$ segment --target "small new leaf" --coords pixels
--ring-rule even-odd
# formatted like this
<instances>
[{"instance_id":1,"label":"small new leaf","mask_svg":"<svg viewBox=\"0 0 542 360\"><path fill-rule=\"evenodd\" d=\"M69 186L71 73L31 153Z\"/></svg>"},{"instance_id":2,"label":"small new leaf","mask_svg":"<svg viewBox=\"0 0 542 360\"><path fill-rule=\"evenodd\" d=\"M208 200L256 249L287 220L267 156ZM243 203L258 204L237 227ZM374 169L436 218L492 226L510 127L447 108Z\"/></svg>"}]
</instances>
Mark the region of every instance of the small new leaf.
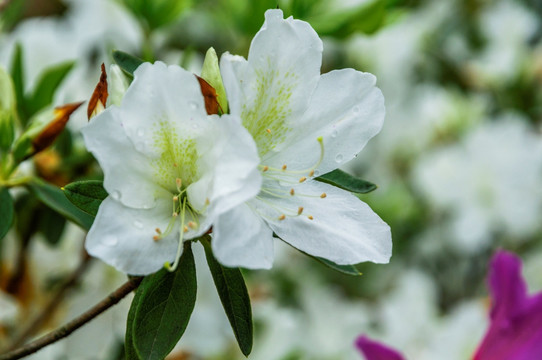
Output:
<instances>
[{"instance_id":1,"label":"small new leaf","mask_svg":"<svg viewBox=\"0 0 542 360\"><path fill-rule=\"evenodd\" d=\"M209 236L205 236L201 240L205 250L206 257L213 279L226 314L231 325L240 348L245 357L249 355L252 349L253 339L253 328L250 298L241 272L238 268L228 268L223 266L214 258L209 240Z\"/></svg>"},{"instance_id":2,"label":"small new leaf","mask_svg":"<svg viewBox=\"0 0 542 360\"><path fill-rule=\"evenodd\" d=\"M35 179L27 185L28 189L47 206L53 210L54 210L87 231L89 230L94 220L92 216L75 207L64 195L61 189L37 179Z\"/></svg>"},{"instance_id":3,"label":"small new leaf","mask_svg":"<svg viewBox=\"0 0 542 360\"><path fill-rule=\"evenodd\" d=\"M66 197L71 203L86 213L95 217L102 202L108 195L103 186L103 182L101 181L89 180L91 181L80 181L71 183L62 188Z\"/></svg>"},{"instance_id":4,"label":"small new leaf","mask_svg":"<svg viewBox=\"0 0 542 360\"><path fill-rule=\"evenodd\" d=\"M378 187L372 183L365 180L359 179L339 169L337 169L318 177L314 179L337 187L354 193L363 194L368 193L373 191Z\"/></svg>"},{"instance_id":5,"label":"small new leaf","mask_svg":"<svg viewBox=\"0 0 542 360\"><path fill-rule=\"evenodd\" d=\"M196 273L195 265L190 242L185 242L183 252L177 269L173 273L163 269L152 275L145 277L138 290L141 294L135 312L132 325L131 335L136 352L141 359L150 360L162 360L170 353L181 337L185 330L195 305L197 288Z\"/></svg>"},{"instance_id":6,"label":"small new leaf","mask_svg":"<svg viewBox=\"0 0 542 360\"><path fill-rule=\"evenodd\" d=\"M134 56L119 50L115 50L113 53L113 57L114 61L118 64L121 69L129 75L132 76L137 68L144 62L143 60Z\"/></svg>"},{"instance_id":7,"label":"small new leaf","mask_svg":"<svg viewBox=\"0 0 542 360\"><path fill-rule=\"evenodd\" d=\"M14 205L13 200L7 188L0 188L0 240L6 235L10 228L13 222L14 212Z\"/></svg>"}]
</instances>

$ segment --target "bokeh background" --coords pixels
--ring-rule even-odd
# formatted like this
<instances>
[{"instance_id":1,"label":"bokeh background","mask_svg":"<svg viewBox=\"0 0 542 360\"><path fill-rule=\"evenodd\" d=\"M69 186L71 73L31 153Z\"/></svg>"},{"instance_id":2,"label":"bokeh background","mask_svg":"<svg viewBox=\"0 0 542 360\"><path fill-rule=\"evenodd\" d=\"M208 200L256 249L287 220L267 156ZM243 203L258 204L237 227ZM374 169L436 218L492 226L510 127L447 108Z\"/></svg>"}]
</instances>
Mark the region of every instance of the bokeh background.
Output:
<instances>
[{"instance_id":1,"label":"bokeh background","mask_svg":"<svg viewBox=\"0 0 542 360\"><path fill-rule=\"evenodd\" d=\"M542 3L537 0L281 0L155 0L0 0L0 65L10 71L17 56L22 56L25 88L29 94L50 67L67 69L51 102L51 106L89 99L99 78L101 63L112 64L112 50L119 49L150 61L161 60L199 73L206 50L212 45L219 55L226 51L247 57L250 41L263 23L265 9L280 7L286 15L310 22L325 43L322 72L349 67L375 74L386 99L387 113L384 128L344 170L377 184L379 189L361 197L393 228L393 257L388 265L359 264L363 276L353 277L333 271L277 241L277 257L272 271L246 271L256 327L254 349L250 359L275 360L314 359L362 359L353 346L354 338L362 332L397 347L411 359L467 359L473 353L487 326L488 301L485 280L488 260L498 247L514 251L524 259L524 274L532 291L542 289ZM50 315L25 335L27 339L53 329L90 307L126 280L125 275L83 254L84 232L44 206L29 192L15 189L16 217L15 227L0 243L0 347L9 346L46 306L51 306ZM198 300L188 329L169 359L242 359L204 262L201 247L195 245L198 267ZM76 180L101 178L100 168L85 149L78 130L87 123L85 109L78 110L53 148L38 155L21 170L59 186ZM125 301L66 339L29 358L36 359L123 359L123 339L129 300Z\"/></svg>"}]
</instances>

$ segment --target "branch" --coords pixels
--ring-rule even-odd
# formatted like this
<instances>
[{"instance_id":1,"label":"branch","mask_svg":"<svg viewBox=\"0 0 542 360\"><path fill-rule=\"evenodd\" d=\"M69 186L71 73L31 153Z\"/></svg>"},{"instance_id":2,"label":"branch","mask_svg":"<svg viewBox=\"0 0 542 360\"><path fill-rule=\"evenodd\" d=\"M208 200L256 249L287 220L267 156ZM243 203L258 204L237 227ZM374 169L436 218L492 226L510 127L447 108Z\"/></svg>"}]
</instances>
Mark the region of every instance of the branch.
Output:
<instances>
[{"instance_id":1,"label":"branch","mask_svg":"<svg viewBox=\"0 0 542 360\"><path fill-rule=\"evenodd\" d=\"M36 352L44 347L53 343L67 336L111 307L116 304L127 295L138 287L144 277L136 277L129 280L103 300L81 315L59 328L28 344L0 356L0 360L10 360L19 359L23 357Z\"/></svg>"}]
</instances>

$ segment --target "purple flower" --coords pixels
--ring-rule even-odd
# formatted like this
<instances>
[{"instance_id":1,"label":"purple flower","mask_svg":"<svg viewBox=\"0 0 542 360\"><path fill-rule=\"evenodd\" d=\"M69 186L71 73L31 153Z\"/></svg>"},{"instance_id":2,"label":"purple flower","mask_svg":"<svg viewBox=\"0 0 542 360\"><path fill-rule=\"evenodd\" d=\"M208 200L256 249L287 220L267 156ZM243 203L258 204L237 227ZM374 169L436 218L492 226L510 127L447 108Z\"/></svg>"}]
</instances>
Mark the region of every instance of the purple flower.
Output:
<instances>
[{"instance_id":1,"label":"purple flower","mask_svg":"<svg viewBox=\"0 0 542 360\"><path fill-rule=\"evenodd\" d=\"M368 360L405 360L405 358L398 352L393 349L386 346L378 342L374 341L370 339L366 336L362 335L356 339L355 343L357 347L364 355Z\"/></svg>"},{"instance_id":2,"label":"purple flower","mask_svg":"<svg viewBox=\"0 0 542 360\"><path fill-rule=\"evenodd\" d=\"M542 359L542 293L531 296L527 296L527 288L524 280L521 276L521 261L516 255L503 251L498 251L493 258L490 266L489 283L492 301L492 306L490 316L491 324L475 355L473 360L523 360Z\"/></svg>"}]
</instances>

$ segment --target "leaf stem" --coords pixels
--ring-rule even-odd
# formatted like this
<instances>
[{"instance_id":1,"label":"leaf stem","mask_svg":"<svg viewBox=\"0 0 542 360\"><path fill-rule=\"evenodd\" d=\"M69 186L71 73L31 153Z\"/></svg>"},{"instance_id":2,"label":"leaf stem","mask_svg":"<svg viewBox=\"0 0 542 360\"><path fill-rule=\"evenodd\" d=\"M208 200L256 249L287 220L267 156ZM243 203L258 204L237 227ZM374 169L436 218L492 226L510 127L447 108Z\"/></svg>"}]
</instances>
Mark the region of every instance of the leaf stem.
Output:
<instances>
[{"instance_id":1,"label":"leaf stem","mask_svg":"<svg viewBox=\"0 0 542 360\"><path fill-rule=\"evenodd\" d=\"M0 356L0 360L11 360L18 359L36 352L44 347L49 345L67 336L111 307L116 304L127 295L138 287L144 277L135 277L130 279L100 302L76 318L59 328L30 343Z\"/></svg>"}]
</instances>

